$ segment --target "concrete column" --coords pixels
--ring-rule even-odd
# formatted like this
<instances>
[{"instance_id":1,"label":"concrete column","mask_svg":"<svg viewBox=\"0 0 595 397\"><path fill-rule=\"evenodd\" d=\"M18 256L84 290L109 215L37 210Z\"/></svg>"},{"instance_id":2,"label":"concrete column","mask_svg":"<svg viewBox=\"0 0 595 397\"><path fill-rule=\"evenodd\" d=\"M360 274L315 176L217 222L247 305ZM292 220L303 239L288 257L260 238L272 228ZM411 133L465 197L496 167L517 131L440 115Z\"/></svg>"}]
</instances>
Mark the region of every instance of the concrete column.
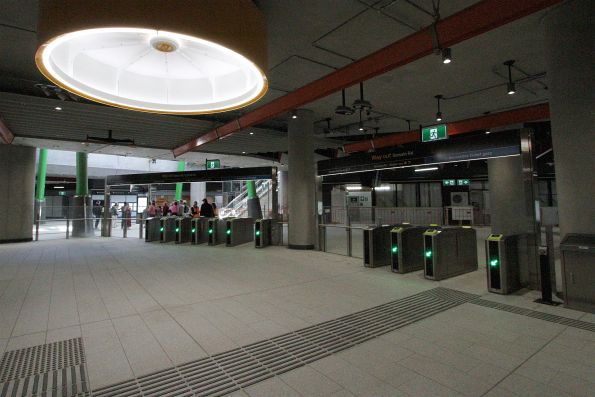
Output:
<instances>
[{"instance_id":1,"label":"concrete column","mask_svg":"<svg viewBox=\"0 0 595 397\"><path fill-rule=\"evenodd\" d=\"M592 24L595 11L595 2L591 0L576 0L566 2L548 12L544 19L546 51L546 58L552 133L560 229L562 238L569 233L595 234L595 185L592 178L595 173L595 71L593 59L593 50L595 46L595 31Z\"/></svg>"},{"instance_id":2,"label":"concrete column","mask_svg":"<svg viewBox=\"0 0 595 397\"><path fill-rule=\"evenodd\" d=\"M76 152L76 191L71 203L70 219L72 217L72 237L88 237L94 235L93 223L92 206L91 196L89 196L87 171L88 155L86 152Z\"/></svg>"},{"instance_id":3,"label":"concrete column","mask_svg":"<svg viewBox=\"0 0 595 397\"><path fill-rule=\"evenodd\" d=\"M297 118L290 118L288 129L288 150L289 154L288 169L288 208L289 212L288 225L288 247L292 249L314 249L316 232L315 191L315 170L313 141L314 129L314 113L309 110L296 110Z\"/></svg>"},{"instance_id":4,"label":"concrete column","mask_svg":"<svg viewBox=\"0 0 595 397\"><path fill-rule=\"evenodd\" d=\"M248 217L258 219L262 218L262 210L259 198L256 191L256 184L254 180L246 181L247 199L247 203Z\"/></svg>"},{"instance_id":5,"label":"concrete column","mask_svg":"<svg viewBox=\"0 0 595 397\"><path fill-rule=\"evenodd\" d=\"M45 219L45 188L46 180L47 162L48 150L44 148L40 148L39 152L38 161L37 183L35 199L35 212L34 217L36 220L40 220Z\"/></svg>"},{"instance_id":6,"label":"concrete column","mask_svg":"<svg viewBox=\"0 0 595 397\"><path fill-rule=\"evenodd\" d=\"M11 145L0 145L0 243L27 241L31 241L34 216L35 174L35 162L36 148Z\"/></svg>"},{"instance_id":7,"label":"concrete column","mask_svg":"<svg viewBox=\"0 0 595 397\"><path fill-rule=\"evenodd\" d=\"M176 187L175 198L179 203L182 199L183 187L183 183L176 183ZM180 171L184 171L185 169L185 161L178 161L178 166L177 170Z\"/></svg>"},{"instance_id":8,"label":"concrete column","mask_svg":"<svg viewBox=\"0 0 595 397\"><path fill-rule=\"evenodd\" d=\"M494 158L488 160L489 193L490 199L491 229L493 234L516 235L521 235L519 242L520 283L533 289L537 289L539 285L539 277L537 272L535 222L532 206L527 206L533 199L531 187L526 184L523 168L523 159L521 156Z\"/></svg>"},{"instance_id":9,"label":"concrete column","mask_svg":"<svg viewBox=\"0 0 595 397\"><path fill-rule=\"evenodd\" d=\"M202 200L206 197L206 183L204 182L191 182L190 185L190 193L191 201L188 205L192 206L194 201L198 201L197 202L199 206L202 204Z\"/></svg>"},{"instance_id":10,"label":"concrete column","mask_svg":"<svg viewBox=\"0 0 595 397\"><path fill-rule=\"evenodd\" d=\"M278 176L278 193L279 209L283 216L284 221L287 219L288 203L288 197L287 193L288 185L288 171L279 171Z\"/></svg>"}]
</instances>

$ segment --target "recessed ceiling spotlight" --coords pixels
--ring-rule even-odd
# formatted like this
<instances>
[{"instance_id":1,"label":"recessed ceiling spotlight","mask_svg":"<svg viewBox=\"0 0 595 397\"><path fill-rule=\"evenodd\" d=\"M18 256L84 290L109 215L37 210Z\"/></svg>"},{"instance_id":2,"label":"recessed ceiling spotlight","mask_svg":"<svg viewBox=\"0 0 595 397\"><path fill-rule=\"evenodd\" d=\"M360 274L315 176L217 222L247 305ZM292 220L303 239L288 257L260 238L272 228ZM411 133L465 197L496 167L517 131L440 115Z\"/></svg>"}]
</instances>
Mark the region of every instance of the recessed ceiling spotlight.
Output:
<instances>
[{"instance_id":1,"label":"recessed ceiling spotlight","mask_svg":"<svg viewBox=\"0 0 595 397\"><path fill-rule=\"evenodd\" d=\"M59 111L63 110L62 109L61 107L57 106L54 108L54 110Z\"/></svg>"},{"instance_id":2,"label":"recessed ceiling spotlight","mask_svg":"<svg viewBox=\"0 0 595 397\"><path fill-rule=\"evenodd\" d=\"M249 135L254 135L254 132L250 132Z\"/></svg>"},{"instance_id":3,"label":"recessed ceiling spotlight","mask_svg":"<svg viewBox=\"0 0 595 397\"><path fill-rule=\"evenodd\" d=\"M293 119L297 119L298 117L297 113L294 111L292 111L291 114L291 118Z\"/></svg>"},{"instance_id":4,"label":"recessed ceiling spotlight","mask_svg":"<svg viewBox=\"0 0 595 397\"><path fill-rule=\"evenodd\" d=\"M225 12L214 12L221 6L215 2L202 2L198 5L182 0L158 2L135 13L127 3L116 0L103 0L99 2L73 2L41 7L39 18L38 36L41 43L35 56L37 66L44 76L61 89L96 102L127 109L146 112L178 114L206 114L228 111L246 106L262 98L268 89L267 79L263 71L266 58L265 18L251 2L242 2L237 6L227 8ZM87 15L83 24L72 15ZM65 100L67 92L56 91L56 95ZM240 32L249 31L251 35L241 36Z\"/></svg>"},{"instance_id":5,"label":"recessed ceiling spotlight","mask_svg":"<svg viewBox=\"0 0 595 397\"><path fill-rule=\"evenodd\" d=\"M442 56L443 62L444 64L448 64L451 63L452 59L451 54L451 48L443 48L442 51Z\"/></svg>"},{"instance_id":6,"label":"recessed ceiling spotlight","mask_svg":"<svg viewBox=\"0 0 595 397\"><path fill-rule=\"evenodd\" d=\"M503 63L508 67L508 77L507 92L510 96L516 93L516 89L515 84L512 79L512 74L511 69L513 65L516 62L513 60L509 60Z\"/></svg>"},{"instance_id":7,"label":"recessed ceiling spotlight","mask_svg":"<svg viewBox=\"0 0 595 397\"><path fill-rule=\"evenodd\" d=\"M443 100L443 95L436 95L435 97L437 101L437 106L436 121L440 122L441 121L443 120L442 111L441 113L440 102L442 98Z\"/></svg>"},{"instance_id":8,"label":"recessed ceiling spotlight","mask_svg":"<svg viewBox=\"0 0 595 397\"><path fill-rule=\"evenodd\" d=\"M490 130L486 130L485 133L485 134L489 134L492 132Z\"/></svg>"},{"instance_id":9,"label":"recessed ceiling spotlight","mask_svg":"<svg viewBox=\"0 0 595 397\"><path fill-rule=\"evenodd\" d=\"M242 151L242 154L246 154L246 152L244 151Z\"/></svg>"}]
</instances>

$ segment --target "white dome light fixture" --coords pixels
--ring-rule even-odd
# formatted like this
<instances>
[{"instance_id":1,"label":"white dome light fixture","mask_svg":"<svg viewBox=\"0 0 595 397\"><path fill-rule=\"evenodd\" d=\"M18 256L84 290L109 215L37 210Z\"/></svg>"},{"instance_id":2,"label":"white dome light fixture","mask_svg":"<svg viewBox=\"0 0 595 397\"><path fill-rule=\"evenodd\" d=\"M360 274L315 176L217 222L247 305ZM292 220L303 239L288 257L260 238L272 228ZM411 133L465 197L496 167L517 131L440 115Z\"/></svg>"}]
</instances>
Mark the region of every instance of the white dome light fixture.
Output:
<instances>
[{"instance_id":1,"label":"white dome light fixture","mask_svg":"<svg viewBox=\"0 0 595 397\"><path fill-rule=\"evenodd\" d=\"M97 10L97 21L88 19L94 14L92 10L67 10L74 14L87 15L86 20L64 27L55 28L64 21L55 19L56 7L51 0L44 0L51 5L44 9L52 14L46 18L54 24L40 34L42 40L49 37L37 50L36 63L41 72L56 85L82 97L108 105L138 111L169 114L205 114L222 112L244 107L259 100L268 90L267 79L261 68L252 60L242 54L252 54L262 66L262 49L247 43L249 39L238 39L237 31L221 33L221 26L228 26L231 17L236 24L241 15L224 15L215 1L199 1L197 10L184 10L166 2L152 3L157 5L168 3L165 10L145 4L146 12L129 26L123 25L129 16L120 21L116 12L101 15L105 7ZM162 14L172 10L177 18L163 16L164 24L160 20ZM104 0L100 2L80 2L86 7L90 4L104 4L113 0ZM176 22L181 23L179 33L172 31ZM205 20L213 16L209 21L201 24L197 17ZM144 22L146 27L137 27ZM116 25L107 26L108 21Z\"/></svg>"}]
</instances>

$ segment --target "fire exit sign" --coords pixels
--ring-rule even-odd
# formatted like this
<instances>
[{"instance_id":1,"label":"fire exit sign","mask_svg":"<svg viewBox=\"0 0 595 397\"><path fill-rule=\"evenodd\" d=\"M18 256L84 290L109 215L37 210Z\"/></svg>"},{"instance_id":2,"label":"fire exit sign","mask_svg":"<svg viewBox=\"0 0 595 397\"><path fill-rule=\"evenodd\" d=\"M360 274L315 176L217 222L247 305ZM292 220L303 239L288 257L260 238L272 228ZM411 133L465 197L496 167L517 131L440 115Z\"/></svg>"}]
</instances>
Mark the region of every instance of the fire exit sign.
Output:
<instances>
[{"instance_id":1,"label":"fire exit sign","mask_svg":"<svg viewBox=\"0 0 595 397\"><path fill-rule=\"evenodd\" d=\"M422 131L422 142L428 142L440 140L448 138L447 127L446 125L434 125L436 126L423 127L421 133Z\"/></svg>"},{"instance_id":2,"label":"fire exit sign","mask_svg":"<svg viewBox=\"0 0 595 397\"><path fill-rule=\"evenodd\" d=\"M219 159L215 159L213 160L206 160L206 169L219 169L220 167L220 161Z\"/></svg>"}]
</instances>

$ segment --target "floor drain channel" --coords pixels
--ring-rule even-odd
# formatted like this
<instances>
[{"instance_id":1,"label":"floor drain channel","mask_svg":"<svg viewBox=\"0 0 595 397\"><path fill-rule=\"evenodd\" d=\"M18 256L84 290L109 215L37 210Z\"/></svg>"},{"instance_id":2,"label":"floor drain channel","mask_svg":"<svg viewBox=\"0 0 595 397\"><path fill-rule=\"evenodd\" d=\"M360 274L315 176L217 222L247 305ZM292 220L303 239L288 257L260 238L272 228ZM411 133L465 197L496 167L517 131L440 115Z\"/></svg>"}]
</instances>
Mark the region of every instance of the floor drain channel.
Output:
<instances>
[{"instance_id":1,"label":"floor drain channel","mask_svg":"<svg viewBox=\"0 0 595 397\"><path fill-rule=\"evenodd\" d=\"M554 323L558 323L563 325L581 329L593 332L595 332L595 324L593 323L583 321L560 316L533 310L500 303L482 299L479 299L469 302L477 305L526 316Z\"/></svg>"},{"instance_id":2,"label":"floor drain channel","mask_svg":"<svg viewBox=\"0 0 595 397\"><path fill-rule=\"evenodd\" d=\"M135 381L127 382L93 391L93 397L138 396L222 396L336 353L464 303L476 300L479 296L444 288L436 288L404 298L312 326L201 359L176 367L164 370L139 378Z\"/></svg>"},{"instance_id":3,"label":"floor drain channel","mask_svg":"<svg viewBox=\"0 0 595 397\"><path fill-rule=\"evenodd\" d=\"M0 396L28 397L41 396L87 396L87 380L84 351L81 337L67 340L15 350L5 352L0 363Z\"/></svg>"}]
</instances>

